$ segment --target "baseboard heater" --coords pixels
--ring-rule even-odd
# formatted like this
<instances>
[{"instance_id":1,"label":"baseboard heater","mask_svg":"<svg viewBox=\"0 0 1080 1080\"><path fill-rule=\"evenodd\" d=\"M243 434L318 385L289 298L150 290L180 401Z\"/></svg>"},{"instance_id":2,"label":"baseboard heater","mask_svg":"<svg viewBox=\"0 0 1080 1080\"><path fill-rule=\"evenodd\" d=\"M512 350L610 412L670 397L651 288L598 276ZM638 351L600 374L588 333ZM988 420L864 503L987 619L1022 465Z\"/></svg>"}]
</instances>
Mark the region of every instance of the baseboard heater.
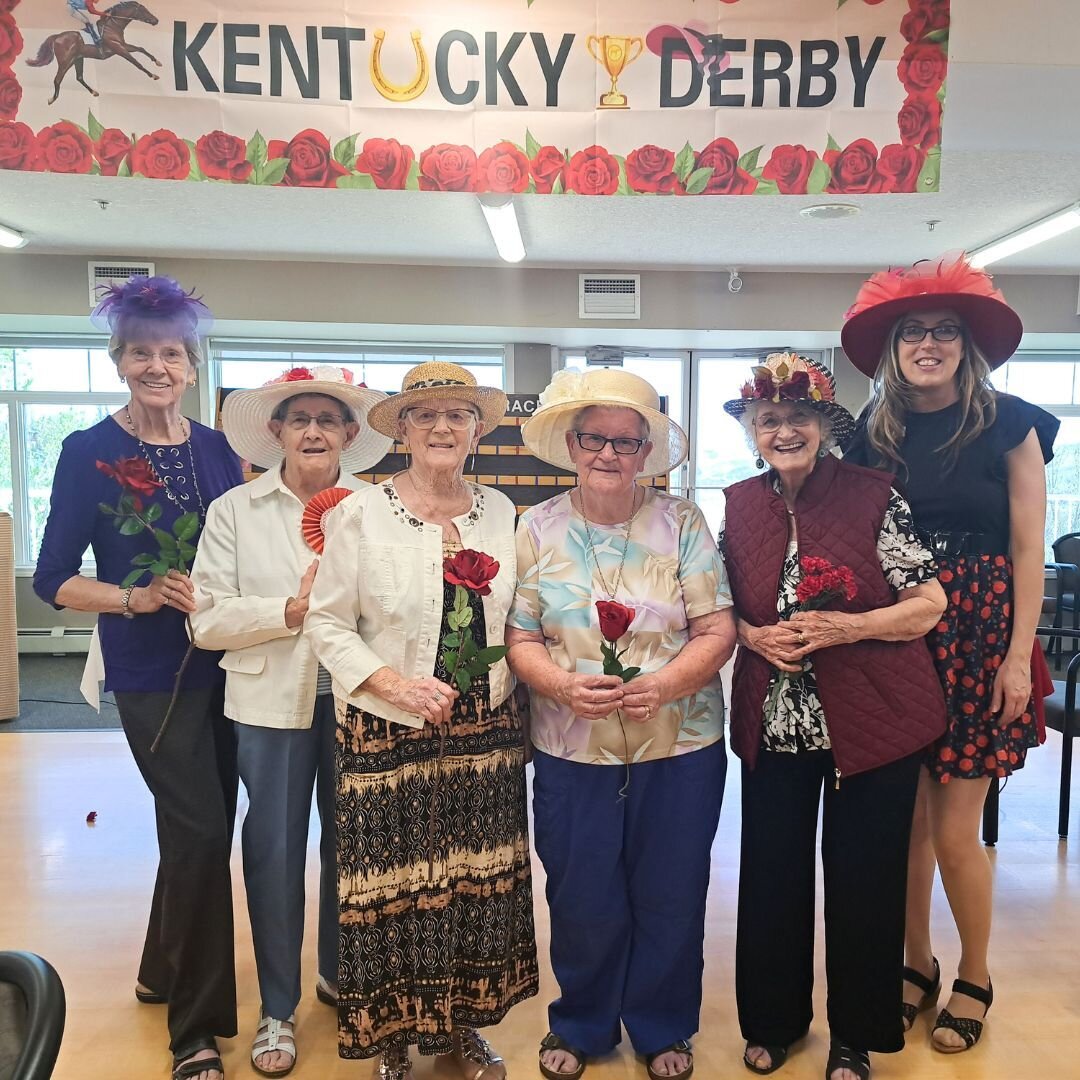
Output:
<instances>
[{"instance_id":1,"label":"baseboard heater","mask_svg":"<svg viewBox=\"0 0 1080 1080\"><path fill-rule=\"evenodd\" d=\"M50 628L18 628L17 633L17 647L20 654L58 654L87 653L93 632L91 627L54 626Z\"/></svg>"}]
</instances>

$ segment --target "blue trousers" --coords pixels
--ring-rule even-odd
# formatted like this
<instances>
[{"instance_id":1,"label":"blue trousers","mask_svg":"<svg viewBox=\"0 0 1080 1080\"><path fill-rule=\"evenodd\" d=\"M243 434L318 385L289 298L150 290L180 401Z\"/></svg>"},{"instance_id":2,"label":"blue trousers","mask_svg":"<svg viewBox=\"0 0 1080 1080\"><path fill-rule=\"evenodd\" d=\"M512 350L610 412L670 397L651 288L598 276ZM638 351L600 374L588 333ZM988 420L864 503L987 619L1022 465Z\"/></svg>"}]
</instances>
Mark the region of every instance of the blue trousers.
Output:
<instances>
[{"instance_id":1,"label":"blue trousers","mask_svg":"<svg viewBox=\"0 0 1080 1080\"><path fill-rule=\"evenodd\" d=\"M295 1011L301 995L301 951L304 929L306 855L313 786L317 788L317 804L321 824L318 941L319 974L335 985L337 981L338 937L334 754L335 722L333 695L318 696L310 729L271 729L236 723L239 771L250 801L242 832L244 878L263 1010L266 1015L285 1021Z\"/></svg>"},{"instance_id":2,"label":"blue trousers","mask_svg":"<svg viewBox=\"0 0 1080 1080\"><path fill-rule=\"evenodd\" d=\"M562 995L549 1006L549 1025L564 1041L591 1056L607 1054L621 1041L620 1020L638 1054L652 1054L698 1031L702 986L704 924L712 842L718 823L727 764L723 742L682 756L634 764L626 799L618 798L626 777L623 767L568 762L537 751L534 756L534 846L546 870L551 929L551 963Z\"/></svg>"}]
</instances>

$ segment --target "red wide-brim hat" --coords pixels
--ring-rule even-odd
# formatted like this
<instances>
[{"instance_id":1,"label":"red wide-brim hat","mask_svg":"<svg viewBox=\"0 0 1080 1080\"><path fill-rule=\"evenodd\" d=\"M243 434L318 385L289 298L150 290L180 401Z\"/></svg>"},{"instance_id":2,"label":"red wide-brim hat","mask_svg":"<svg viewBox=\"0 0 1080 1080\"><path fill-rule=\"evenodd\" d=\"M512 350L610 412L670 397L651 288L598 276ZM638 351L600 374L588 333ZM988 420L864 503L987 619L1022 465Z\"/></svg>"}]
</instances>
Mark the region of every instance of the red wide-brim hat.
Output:
<instances>
[{"instance_id":1,"label":"red wide-brim hat","mask_svg":"<svg viewBox=\"0 0 1080 1080\"><path fill-rule=\"evenodd\" d=\"M913 267L878 272L864 283L847 315L841 335L842 347L853 365L868 377L874 378L892 327L906 313L947 308L956 311L993 369L1000 366L1015 353L1023 333L1022 321L993 283L990 274L973 266L963 257L916 263Z\"/></svg>"}]
</instances>

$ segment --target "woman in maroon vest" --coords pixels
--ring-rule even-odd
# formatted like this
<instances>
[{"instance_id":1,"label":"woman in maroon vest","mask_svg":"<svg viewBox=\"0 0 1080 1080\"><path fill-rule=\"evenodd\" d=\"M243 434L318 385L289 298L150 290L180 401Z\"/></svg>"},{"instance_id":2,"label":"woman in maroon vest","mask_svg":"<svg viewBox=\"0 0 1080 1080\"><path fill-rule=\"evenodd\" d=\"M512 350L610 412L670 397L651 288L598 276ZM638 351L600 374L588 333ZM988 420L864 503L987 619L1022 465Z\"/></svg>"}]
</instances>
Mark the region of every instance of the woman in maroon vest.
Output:
<instances>
[{"instance_id":1,"label":"woman in maroon vest","mask_svg":"<svg viewBox=\"0 0 1080 1080\"><path fill-rule=\"evenodd\" d=\"M938 621L946 600L934 575L933 556L915 537L908 507L883 474L842 463L828 449L850 437L855 421L835 400L834 378L821 365L792 354L772 354L723 409L743 422L765 474L726 488L726 524L721 537L738 618L739 651L734 672L731 729L732 748L742 760L742 845L736 955L736 987L747 1068L763 1074L775 1071L809 1027L812 1015L816 834L819 804L824 792L822 840L830 1045L827 1080L869 1080L869 1051L896 1052L904 1047L900 1015L904 930L903 894L909 832L923 751L945 728L944 700L923 635Z\"/></svg>"},{"instance_id":2,"label":"woman in maroon vest","mask_svg":"<svg viewBox=\"0 0 1080 1080\"><path fill-rule=\"evenodd\" d=\"M874 391L845 459L897 473L909 498L917 527L937 557L937 571L948 592L949 607L928 638L947 701L948 729L925 758L914 822L908 881L904 1020L909 1029L918 1012L936 1004L942 980L930 939L931 894L936 861L956 923L963 951L949 1001L935 1021L931 1045L946 1054L968 1050L978 1041L992 997L987 958L992 914L992 871L978 837L981 814L991 777L1005 777L1023 766L1027 749L1041 741L1036 706L1050 680L1035 634L1042 603L1046 496L1045 463L1051 460L1058 419L1019 398L994 392L989 371L1008 360L1020 342L1023 324L985 272L957 259L921 263L909 270L875 274L861 289L842 333L843 347L856 368L874 379Z\"/></svg>"}]
</instances>

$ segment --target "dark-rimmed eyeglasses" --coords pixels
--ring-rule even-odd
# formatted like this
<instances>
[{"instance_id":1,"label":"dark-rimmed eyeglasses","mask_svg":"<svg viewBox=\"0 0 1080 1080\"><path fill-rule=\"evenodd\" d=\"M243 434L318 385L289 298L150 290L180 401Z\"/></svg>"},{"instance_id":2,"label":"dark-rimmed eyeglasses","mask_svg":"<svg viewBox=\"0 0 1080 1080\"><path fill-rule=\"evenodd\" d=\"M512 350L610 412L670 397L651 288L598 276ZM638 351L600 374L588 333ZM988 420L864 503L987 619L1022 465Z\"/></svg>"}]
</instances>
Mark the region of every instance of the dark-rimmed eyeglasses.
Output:
<instances>
[{"instance_id":1,"label":"dark-rimmed eyeglasses","mask_svg":"<svg viewBox=\"0 0 1080 1080\"><path fill-rule=\"evenodd\" d=\"M615 453L624 456L629 456L638 453L647 440L627 437L607 438L597 433L581 432L574 432L576 439L580 447L584 450L597 453L602 452L606 445L610 443Z\"/></svg>"},{"instance_id":2,"label":"dark-rimmed eyeglasses","mask_svg":"<svg viewBox=\"0 0 1080 1080\"><path fill-rule=\"evenodd\" d=\"M922 342L929 333L933 338L936 342L953 342L961 335L961 327L953 323L945 323L932 327L926 327L920 324L909 323L902 326L898 333L899 340L909 344L917 344Z\"/></svg>"}]
</instances>

